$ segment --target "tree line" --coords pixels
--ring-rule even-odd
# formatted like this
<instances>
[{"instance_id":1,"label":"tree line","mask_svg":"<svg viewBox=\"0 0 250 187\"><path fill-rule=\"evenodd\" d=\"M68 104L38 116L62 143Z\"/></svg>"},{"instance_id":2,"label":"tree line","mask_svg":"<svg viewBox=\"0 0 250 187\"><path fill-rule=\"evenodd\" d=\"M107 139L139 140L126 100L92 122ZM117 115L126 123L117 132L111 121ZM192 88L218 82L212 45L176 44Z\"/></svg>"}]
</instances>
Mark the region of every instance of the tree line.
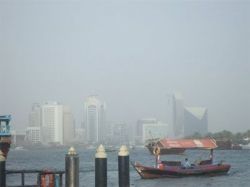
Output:
<instances>
[{"instance_id":1,"label":"tree line","mask_svg":"<svg viewBox=\"0 0 250 187\"><path fill-rule=\"evenodd\" d=\"M185 138L195 138L199 139L200 138L204 138L208 137L213 138L216 140L229 140L234 144L242 144L244 145L250 143L250 130L244 131L246 132L242 132L232 133L233 132L226 130L222 130L224 131L221 131L213 133L210 132L203 136L199 133L197 132L192 135L193 136L188 136Z\"/></svg>"}]
</instances>

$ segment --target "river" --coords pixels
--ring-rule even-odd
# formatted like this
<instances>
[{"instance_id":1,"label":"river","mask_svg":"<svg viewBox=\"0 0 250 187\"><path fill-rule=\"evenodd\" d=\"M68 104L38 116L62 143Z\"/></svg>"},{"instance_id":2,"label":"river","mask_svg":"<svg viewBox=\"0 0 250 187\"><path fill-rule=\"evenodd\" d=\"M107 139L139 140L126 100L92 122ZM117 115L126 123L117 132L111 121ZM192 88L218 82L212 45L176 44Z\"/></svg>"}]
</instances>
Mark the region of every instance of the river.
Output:
<instances>
[{"instance_id":1,"label":"river","mask_svg":"<svg viewBox=\"0 0 250 187\"><path fill-rule=\"evenodd\" d=\"M250 150L214 150L215 162L218 162L222 160L226 163L231 164L231 169L227 175L208 177L210 176L174 178L170 178L149 180L142 180L136 172L133 167L130 167L130 183L131 187L157 187L178 186L192 187L213 186L218 187L246 186L250 186ZM6 170L29 169L49 169L64 170L65 165L64 162L65 156L68 148L57 148L53 149L11 150L10 150L6 164ZM95 185L94 161L95 149L85 149L78 146L76 149L79 155L80 161L80 183L80 187L94 187ZM117 152L108 152L108 187L118 187L117 158ZM170 155L161 157L165 160L179 160L183 161L187 156L191 162L201 158L207 159L209 155L209 151L203 150L187 150L183 156ZM130 161L139 161L146 165L152 166L154 163L154 157L150 155L146 148L137 148L130 151ZM7 185L18 185L21 181L19 175L7 175ZM27 184L35 184L36 178L33 174L26 177Z\"/></svg>"}]
</instances>

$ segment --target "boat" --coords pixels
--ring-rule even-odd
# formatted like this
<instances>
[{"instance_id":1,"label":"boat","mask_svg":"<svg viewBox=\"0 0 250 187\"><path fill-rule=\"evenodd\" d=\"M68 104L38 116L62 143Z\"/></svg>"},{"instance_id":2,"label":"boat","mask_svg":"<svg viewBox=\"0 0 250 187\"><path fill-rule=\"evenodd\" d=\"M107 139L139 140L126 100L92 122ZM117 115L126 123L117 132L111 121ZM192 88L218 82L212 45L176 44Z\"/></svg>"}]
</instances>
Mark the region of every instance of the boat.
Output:
<instances>
[{"instance_id":1,"label":"boat","mask_svg":"<svg viewBox=\"0 0 250 187\"><path fill-rule=\"evenodd\" d=\"M183 166L180 161L160 161L160 156L161 148L157 147L158 148L154 151L155 159L155 166L151 167L152 166L145 166L137 162L131 163L137 172L141 177L143 179L163 178L166 177L183 177L190 176L207 175L214 176L212 175L226 174L229 170L231 166L229 164L225 164L221 161L220 163L213 163L213 150L217 147L215 139L206 139L187 139L173 140L169 139L164 141L164 149L169 148L198 149L205 149L210 150L210 154L209 159L200 161L194 164L192 164L188 167Z\"/></svg>"},{"instance_id":2,"label":"boat","mask_svg":"<svg viewBox=\"0 0 250 187\"><path fill-rule=\"evenodd\" d=\"M160 155L175 154L183 154L185 150L185 148L174 148L166 147L164 146L164 142L170 140L166 138L167 139L152 139L148 140L148 144L147 142L146 146L151 154L154 155L154 152L156 147L160 147L161 151L160 150Z\"/></svg>"},{"instance_id":3,"label":"boat","mask_svg":"<svg viewBox=\"0 0 250 187\"><path fill-rule=\"evenodd\" d=\"M116 152L118 149L114 146L108 145L110 146L105 146L105 151L108 152Z\"/></svg>"},{"instance_id":4,"label":"boat","mask_svg":"<svg viewBox=\"0 0 250 187\"><path fill-rule=\"evenodd\" d=\"M18 146L14 148L14 150L21 151L25 150L23 146Z\"/></svg>"},{"instance_id":5,"label":"boat","mask_svg":"<svg viewBox=\"0 0 250 187\"><path fill-rule=\"evenodd\" d=\"M241 145L242 149L245 150L245 149L250 150L250 143L246 145Z\"/></svg>"},{"instance_id":6,"label":"boat","mask_svg":"<svg viewBox=\"0 0 250 187\"><path fill-rule=\"evenodd\" d=\"M11 116L9 115L3 115L5 116L0 116L0 152L1 150L0 154L2 154L6 159L10 148L11 140L11 136L9 123L11 119Z\"/></svg>"}]
</instances>

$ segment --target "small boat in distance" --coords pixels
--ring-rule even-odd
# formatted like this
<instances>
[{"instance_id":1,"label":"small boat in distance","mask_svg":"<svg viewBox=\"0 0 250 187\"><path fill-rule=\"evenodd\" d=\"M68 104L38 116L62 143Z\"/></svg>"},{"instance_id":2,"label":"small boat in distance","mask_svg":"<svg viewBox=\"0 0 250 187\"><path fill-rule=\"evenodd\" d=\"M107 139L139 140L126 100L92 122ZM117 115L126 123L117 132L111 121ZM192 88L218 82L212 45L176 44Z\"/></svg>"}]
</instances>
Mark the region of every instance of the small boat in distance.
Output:
<instances>
[{"instance_id":1,"label":"small boat in distance","mask_svg":"<svg viewBox=\"0 0 250 187\"><path fill-rule=\"evenodd\" d=\"M155 166L153 167L143 165L137 162L133 163L132 164L135 169L142 179L162 178L167 177L179 177L190 176L207 175L211 175L226 174L229 170L231 166L228 164L224 164L221 162L217 164L213 163L213 150L217 147L215 139L187 139L173 140L169 139L169 140L164 142L164 148L172 148L195 149L206 149L210 150L210 155L208 160L202 160L196 164L192 164L189 166L183 166L180 161L160 161L160 156L161 148L157 146L154 151L155 159Z\"/></svg>"},{"instance_id":2,"label":"small boat in distance","mask_svg":"<svg viewBox=\"0 0 250 187\"><path fill-rule=\"evenodd\" d=\"M16 150L20 151L21 149L21 151L25 150L23 146L18 146L13 149Z\"/></svg>"},{"instance_id":3,"label":"small boat in distance","mask_svg":"<svg viewBox=\"0 0 250 187\"><path fill-rule=\"evenodd\" d=\"M244 149L246 149L250 150L250 143L246 145L241 145L242 149L246 150Z\"/></svg>"}]
</instances>

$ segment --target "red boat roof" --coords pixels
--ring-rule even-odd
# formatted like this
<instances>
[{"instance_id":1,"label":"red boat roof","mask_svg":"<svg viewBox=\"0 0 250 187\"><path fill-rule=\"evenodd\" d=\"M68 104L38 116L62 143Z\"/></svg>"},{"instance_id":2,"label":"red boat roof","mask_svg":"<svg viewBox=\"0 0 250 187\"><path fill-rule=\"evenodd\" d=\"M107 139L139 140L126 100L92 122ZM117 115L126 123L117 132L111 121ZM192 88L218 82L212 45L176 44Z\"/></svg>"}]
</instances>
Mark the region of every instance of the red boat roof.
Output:
<instances>
[{"instance_id":1,"label":"red boat roof","mask_svg":"<svg viewBox=\"0 0 250 187\"><path fill-rule=\"evenodd\" d=\"M163 139L158 142L158 143L162 145L162 147L171 149L172 148L176 148L193 149L213 149L217 147L216 141L213 139L208 138L206 139Z\"/></svg>"}]
</instances>

